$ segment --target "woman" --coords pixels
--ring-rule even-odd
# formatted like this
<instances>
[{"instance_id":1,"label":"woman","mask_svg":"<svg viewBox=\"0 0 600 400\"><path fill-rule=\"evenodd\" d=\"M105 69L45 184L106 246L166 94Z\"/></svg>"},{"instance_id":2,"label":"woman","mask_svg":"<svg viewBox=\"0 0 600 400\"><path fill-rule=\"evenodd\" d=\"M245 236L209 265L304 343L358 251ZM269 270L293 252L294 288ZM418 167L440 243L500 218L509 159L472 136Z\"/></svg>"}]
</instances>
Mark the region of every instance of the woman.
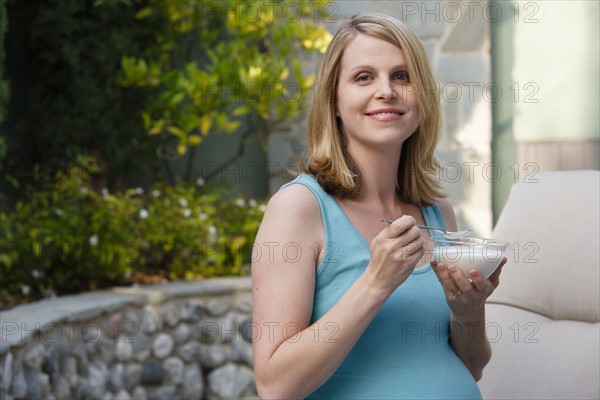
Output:
<instances>
[{"instance_id":1,"label":"woman","mask_svg":"<svg viewBox=\"0 0 600 400\"><path fill-rule=\"evenodd\" d=\"M474 270L465 277L458 268L432 262L428 234L415 224L426 224L456 230L456 222L451 205L444 198L434 177L438 165L433 155L440 124L440 113L434 78L421 43L400 21L382 14L367 13L352 18L340 28L327 49L320 69L314 103L309 115L308 141L309 155L305 173L284 187L271 198L255 243L263 250L252 266L254 302L254 366L259 396L266 399L319 398L328 399L481 398L476 383L492 353L484 332L484 302L498 284L500 268L487 280ZM391 225L381 224L383 218L395 219Z\"/></svg>"}]
</instances>

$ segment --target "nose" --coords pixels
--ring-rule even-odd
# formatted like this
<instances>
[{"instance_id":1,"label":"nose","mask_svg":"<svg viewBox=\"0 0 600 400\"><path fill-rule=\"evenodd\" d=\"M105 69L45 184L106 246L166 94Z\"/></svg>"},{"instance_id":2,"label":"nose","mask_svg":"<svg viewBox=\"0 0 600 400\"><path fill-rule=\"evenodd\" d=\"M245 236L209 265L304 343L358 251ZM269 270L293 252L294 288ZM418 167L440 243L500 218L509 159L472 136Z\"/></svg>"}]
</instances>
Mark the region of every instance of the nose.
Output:
<instances>
[{"instance_id":1,"label":"nose","mask_svg":"<svg viewBox=\"0 0 600 400\"><path fill-rule=\"evenodd\" d=\"M376 99L383 100L390 100L396 98L397 95L389 79L381 79L377 87L375 94Z\"/></svg>"}]
</instances>

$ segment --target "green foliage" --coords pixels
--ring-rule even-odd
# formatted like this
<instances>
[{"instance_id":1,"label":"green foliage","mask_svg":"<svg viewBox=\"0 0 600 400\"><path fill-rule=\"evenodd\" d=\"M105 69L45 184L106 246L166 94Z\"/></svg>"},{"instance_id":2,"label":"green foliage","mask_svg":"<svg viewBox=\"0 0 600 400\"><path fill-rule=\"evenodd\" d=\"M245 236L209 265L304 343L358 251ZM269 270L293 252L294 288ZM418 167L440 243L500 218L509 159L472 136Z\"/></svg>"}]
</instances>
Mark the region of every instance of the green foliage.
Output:
<instances>
[{"instance_id":1,"label":"green foliage","mask_svg":"<svg viewBox=\"0 0 600 400\"><path fill-rule=\"evenodd\" d=\"M124 169L144 168L153 155L155 144L150 141L141 121L131 115L138 115L145 101L144 94L138 89L121 87L116 80L122 55L142 55L155 30L160 29L159 22L135 20L136 6L126 1L95 5L93 0L66 1L62 0L40 0L36 1L8 1L6 5L11 30L6 39L13 51L7 53L5 78L11 81L11 97L3 129L8 138L7 163L31 171L36 165L45 170L67 169L82 154L94 155L106 169L103 176L113 179L108 186L118 185Z\"/></svg>"},{"instance_id":2,"label":"green foliage","mask_svg":"<svg viewBox=\"0 0 600 400\"><path fill-rule=\"evenodd\" d=\"M14 1L0 0L0 19L4 30L7 14L11 27L7 69L0 75L1 95L8 95L1 78L9 78L12 94L3 127L7 140L0 136L0 162L11 167L1 177L4 181L19 182L19 190L28 190L14 208L0 211L0 303L18 301L24 297L75 292L105 285L131 283L137 275L159 275L169 279L195 279L202 277L245 274L264 204L220 188L192 185L193 154L209 134L231 133L243 129L242 142L255 133L266 143L266 136L281 122L292 119L304 109L303 96L308 93L315 77L305 73L306 54L324 50L331 36L319 21L326 16L324 2L313 0L243 1L121 0L65 0ZM123 177L150 170L156 177L164 170L165 181L155 183L150 190L128 189ZM173 186L167 160L188 155L187 169L182 183ZM44 171L43 179L32 178L36 171ZM2 33L0 29L0 61L3 56ZM243 153L241 144L235 157Z\"/></svg>"},{"instance_id":3,"label":"green foliage","mask_svg":"<svg viewBox=\"0 0 600 400\"><path fill-rule=\"evenodd\" d=\"M0 213L0 275L3 283L0 289L0 305L22 300L25 295L37 298L54 293L63 294L111 285L131 283L130 276L159 275L169 279L197 279L203 277L246 274L253 243L265 205L242 197L197 186L181 185L174 187L158 185L146 194L139 188L111 194L105 188L98 194L91 185L91 176L98 172L96 164L88 159L82 159L77 166L56 175L54 180L46 183L46 189L30 193L27 201L19 202L13 212Z\"/></svg>"},{"instance_id":4,"label":"green foliage","mask_svg":"<svg viewBox=\"0 0 600 400\"><path fill-rule=\"evenodd\" d=\"M4 60L5 56L4 47L4 38L6 31L8 28L8 20L6 14L6 0L0 0L0 124L3 122L5 114L5 110L8 99L8 83L4 81ZM0 146L4 146L1 142ZM0 156L0 162L2 159Z\"/></svg>"},{"instance_id":5,"label":"green foliage","mask_svg":"<svg viewBox=\"0 0 600 400\"><path fill-rule=\"evenodd\" d=\"M149 136L162 136L165 149L172 138L177 140L176 155L180 156L199 145L209 133L230 133L239 129L243 116L249 116L262 141L277 123L294 118L303 110L303 95L307 94L314 81L314 75L304 74L302 57L310 52L324 51L331 37L324 26L315 22L315 16L323 17L324 12L318 1L302 0L260 1L247 2L236 0L186 2L178 0L148 0L136 16L138 20L167 19L169 28L156 34L144 57L124 57L121 62L122 69L119 78L122 85L140 87L148 90L150 100L141 116ZM288 15L291 5L297 14ZM168 150L162 149L159 153L170 154Z\"/></svg>"},{"instance_id":6,"label":"green foliage","mask_svg":"<svg viewBox=\"0 0 600 400\"><path fill-rule=\"evenodd\" d=\"M6 14L6 0L0 0L0 125L3 122L6 110L6 106L8 102L8 84L4 79L4 60L5 56L4 47L4 37L8 26L8 22ZM4 172L4 162L7 152L6 138L2 135L0 138L0 171ZM0 192L0 203L1 205L4 198L4 194Z\"/></svg>"}]
</instances>

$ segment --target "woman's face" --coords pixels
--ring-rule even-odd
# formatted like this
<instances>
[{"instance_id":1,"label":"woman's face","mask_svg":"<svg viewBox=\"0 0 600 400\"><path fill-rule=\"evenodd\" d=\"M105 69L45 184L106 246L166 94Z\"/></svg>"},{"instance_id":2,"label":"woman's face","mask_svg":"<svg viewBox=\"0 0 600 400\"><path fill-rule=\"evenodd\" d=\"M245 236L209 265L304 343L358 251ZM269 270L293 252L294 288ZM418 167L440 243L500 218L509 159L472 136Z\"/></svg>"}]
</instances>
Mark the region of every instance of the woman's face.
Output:
<instances>
[{"instance_id":1,"label":"woman's face","mask_svg":"<svg viewBox=\"0 0 600 400\"><path fill-rule=\"evenodd\" d=\"M342 55L337 92L337 115L341 118L343 129L349 148L357 145L399 150L403 142L415 132L419 124L417 96L408 76L406 61L402 50L390 43L369 35L359 34L349 44Z\"/></svg>"}]
</instances>

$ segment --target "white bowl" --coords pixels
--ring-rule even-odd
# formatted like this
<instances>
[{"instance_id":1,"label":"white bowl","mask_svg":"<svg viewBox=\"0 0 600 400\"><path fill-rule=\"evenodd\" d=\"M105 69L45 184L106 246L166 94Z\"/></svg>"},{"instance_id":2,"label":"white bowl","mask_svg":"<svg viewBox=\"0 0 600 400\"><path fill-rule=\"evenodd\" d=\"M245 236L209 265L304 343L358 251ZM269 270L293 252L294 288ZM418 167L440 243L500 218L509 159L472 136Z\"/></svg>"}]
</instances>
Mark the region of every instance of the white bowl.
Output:
<instances>
[{"instance_id":1,"label":"white bowl","mask_svg":"<svg viewBox=\"0 0 600 400\"><path fill-rule=\"evenodd\" d=\"M474 238L448 239L444 238L432 237L430 240L434 243L433 254L433 260L448 265L456 265L468 277L469 272L474 269L479 271L486 279L496 270L505 254L506 249L510 243L506 241L492 239Z\"/></svg>"}]
</instances>

